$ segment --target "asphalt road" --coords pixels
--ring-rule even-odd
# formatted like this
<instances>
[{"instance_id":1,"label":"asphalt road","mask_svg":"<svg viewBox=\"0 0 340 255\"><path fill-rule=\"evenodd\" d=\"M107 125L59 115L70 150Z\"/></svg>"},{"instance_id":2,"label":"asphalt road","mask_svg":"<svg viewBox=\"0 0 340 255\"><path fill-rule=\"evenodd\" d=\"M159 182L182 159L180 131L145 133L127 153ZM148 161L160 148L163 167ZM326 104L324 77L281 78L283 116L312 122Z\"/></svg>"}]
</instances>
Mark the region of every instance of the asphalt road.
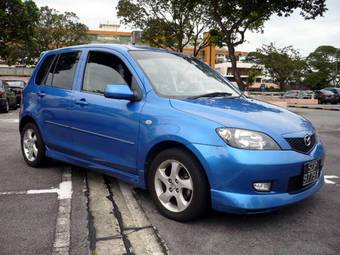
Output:
<instances>
[{"instance_id":1,"label":"asphalt road","mask_svg":"<svg viewBox=\"0 0 340 255\"><path fill-rule=\"evenodd\" d=\"M315 195L306 200L272 213L257 215L234 215L215 212L211 212L206 218L189 223L179 223L160 216L151 202L147 192L139 190L136 191L143 208L151 222L155 226L173 254L262 254L339 254L340 246L340 179L328 179L336 184L328 183ZM311 120L317 128L318 132L326 147L327 155L325 166L325 174L340 176L340 112L300 109L291 109Z\"/></svg>"},{"instance_id":2,"label":"asphalt road","mask_svg":"<svg viewBox=\"0 0 340 255\"><path fill-rule=\"evenodd\" d=\"M58 188L62 180L62 170L69 167L57 162L52 162L43 168L32 168L26 165L21 154L18 127L18 111L12 111L7 114L0 114L0 255L8 255L24 254L41 255L52 254L53 246L55 239L55 235L58 212L58 194L52 191ZM70 231L71 235L70 246L70 254L88 254L87 205L87 201L84 191L84 171L74 171L72 178L73 188L73 193Z\"/></svg>"}]
</instances>

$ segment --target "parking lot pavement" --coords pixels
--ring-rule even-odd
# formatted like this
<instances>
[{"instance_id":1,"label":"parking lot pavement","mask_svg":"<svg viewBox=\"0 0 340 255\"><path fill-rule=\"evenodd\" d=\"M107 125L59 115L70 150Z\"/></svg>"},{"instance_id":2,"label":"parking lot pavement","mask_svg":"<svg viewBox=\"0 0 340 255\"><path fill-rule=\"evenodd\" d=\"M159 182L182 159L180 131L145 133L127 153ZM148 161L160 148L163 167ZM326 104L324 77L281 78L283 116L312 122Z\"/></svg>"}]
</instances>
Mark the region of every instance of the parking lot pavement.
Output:
<instances>
[{"instance_id":1,"label":"parking lot pavement","mask_svg":"<svg viewBox=\"0 0 340 255\"><path fill-rule=\"evenodd\" d=\"M20 150L18 128L18 111L13 111L8 114L0 114L0 254L75 254L155 254L166 254L169 248L171 254L336 254L340 247L340 170L338 166L340 162L340 112L300 109L293 110L310 119L315 125L326 146L327 156L325 167L326 183L322 190L307 200L272 213L260 215L235 215L211 212L206 217L191 223L180 223L169 220L160 215L152 204L147 192L136 189L134 195L128 187L112 178L53 161L44 168L30 168L23 161ZM134 196L138 198L139 204L135 201Z\"/></svg>"},{"instance_id":2,"label":"parking lot pavement","mask_svg":"<svg viewBox=\"0 0 340 255\"><path fill-rule=\"evenodd\" d=\"M32 168L26 165L21 155L18 128L18 111L13 111L7 114L0 114L0 255L4 254L19 255L26 254L79 255L94 254L99 255L122 254L166 254L167 250L141 209L128 186L118 182L113 178L55 161L51 161L44 168Z\"/></svg>"},{"instance_id":3,"label":"parking lot pavement","mask_svg":"<svg viewBox=\"0 0 340 255\"><path fill-rule=\"evenodd\" d=\"M318 132L326 147L326 161L325 165L326 183L320 191L310 198L304 201L271 213L259 215L235 215L212 212L205 218L189 223L179 223L160 216L151 202L147 192L139 190L136 191L140 202L151 222L158 229L160 236L165 240L172 254L305 254L339 254L340 246L340 179L340 153L339 149L340 143L340 112L300 109L293 110L311 120L317 128Z\"/></svg>"},{"instance_id":4,"label":"parking lot pavement","mask_svg":"<svg viewBox=\"0 0 340 255\"><path fill-rule=\"evenodd\" d=\"M72 178L66 174L71 167L54 161L43 168L32 168L26 165L21 155L18 128L18 111L12 111L7 114L0 114L0 254L56 254L66 247L70 254L88 254L87 209L87 201L83 191L83 181L84 177L81 173L75 173L73 177L73 196L77 198L71 201L72 189L72 181L64 178ZM69 205L75 208L71 213Z\"/></svg>"}]
</instances>

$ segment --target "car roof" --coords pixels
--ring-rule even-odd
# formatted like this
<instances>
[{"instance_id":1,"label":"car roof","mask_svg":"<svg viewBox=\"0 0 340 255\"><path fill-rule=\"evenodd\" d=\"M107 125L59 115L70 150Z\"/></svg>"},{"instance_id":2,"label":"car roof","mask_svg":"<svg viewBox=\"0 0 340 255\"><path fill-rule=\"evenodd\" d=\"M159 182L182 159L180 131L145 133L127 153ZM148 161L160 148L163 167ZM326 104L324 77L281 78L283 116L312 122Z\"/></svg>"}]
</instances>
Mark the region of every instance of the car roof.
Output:
<instances>
[{"instance_id":1,"label":"car roof","mask_svg":"<svg viewBox=\"0 0 340 255\"><path fill-rule=\"evenodd\" d=\"M56 49L43 52L42 54L55 52L67 50L79 49L83 49L100 48L111 49L125 52L133 50L148 51L161 51L165 52L169 51L165 49L155 48L144 46L133 45L117 44L85 44L83 45L78 45L61 48Z\"/></svg>"}]
</instances>

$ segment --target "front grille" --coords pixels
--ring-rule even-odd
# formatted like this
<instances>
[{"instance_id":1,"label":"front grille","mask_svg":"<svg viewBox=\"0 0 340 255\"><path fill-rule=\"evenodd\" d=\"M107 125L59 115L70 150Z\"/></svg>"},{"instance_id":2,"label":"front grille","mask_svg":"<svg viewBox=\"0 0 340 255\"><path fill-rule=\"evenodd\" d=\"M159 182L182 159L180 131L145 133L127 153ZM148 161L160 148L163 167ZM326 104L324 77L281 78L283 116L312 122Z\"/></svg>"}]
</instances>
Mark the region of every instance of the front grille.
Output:
<instances>
[{"instance_id":1,"label":"front grille","mask_svg":"<svg viewBox=\"0 0 340 255\"><path fill-rule=\"evenodd\" d=\"M314 134L310 136L310 145L306 145L305 143L305 139L304 137L300 138L285 138L288 143L289 143L293 150L306 154L310 152L313 147L315 146L316 140L315 134Z\"/></svg>"}]
</instances>

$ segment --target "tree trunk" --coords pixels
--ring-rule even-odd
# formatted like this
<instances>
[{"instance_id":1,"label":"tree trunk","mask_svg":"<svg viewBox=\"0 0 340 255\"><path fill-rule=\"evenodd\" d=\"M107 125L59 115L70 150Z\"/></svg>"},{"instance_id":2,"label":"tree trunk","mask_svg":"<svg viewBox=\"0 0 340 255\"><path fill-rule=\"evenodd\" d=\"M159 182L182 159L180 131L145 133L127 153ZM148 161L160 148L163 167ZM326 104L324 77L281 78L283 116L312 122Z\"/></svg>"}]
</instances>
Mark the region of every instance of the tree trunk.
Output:
<instances>
[{"instance_id":1,"label":"tree trunk","mask_svg":"<svg viewBox=\"0 0 340 255\"><path fill-rule=\"evenodd\" d=\"M285 81L280 81L279 84L281 90L284 91L286 90L286 85Z\"/></svg>"},{"instance_id":2,"label":"tree trunk","mask_svg":"<svg viewBox=\"0 0 340 255\"><path fill-rule=\"evenodd\" d=\"M243 90L245 89L245 85L242 80L238 69L237 68L237 59L235 53L235 47L232 45L228 45L228 51L229 57L231 61L232 65L232 72L236 82L241 90Z\"/></svg>"}]
</instances>

